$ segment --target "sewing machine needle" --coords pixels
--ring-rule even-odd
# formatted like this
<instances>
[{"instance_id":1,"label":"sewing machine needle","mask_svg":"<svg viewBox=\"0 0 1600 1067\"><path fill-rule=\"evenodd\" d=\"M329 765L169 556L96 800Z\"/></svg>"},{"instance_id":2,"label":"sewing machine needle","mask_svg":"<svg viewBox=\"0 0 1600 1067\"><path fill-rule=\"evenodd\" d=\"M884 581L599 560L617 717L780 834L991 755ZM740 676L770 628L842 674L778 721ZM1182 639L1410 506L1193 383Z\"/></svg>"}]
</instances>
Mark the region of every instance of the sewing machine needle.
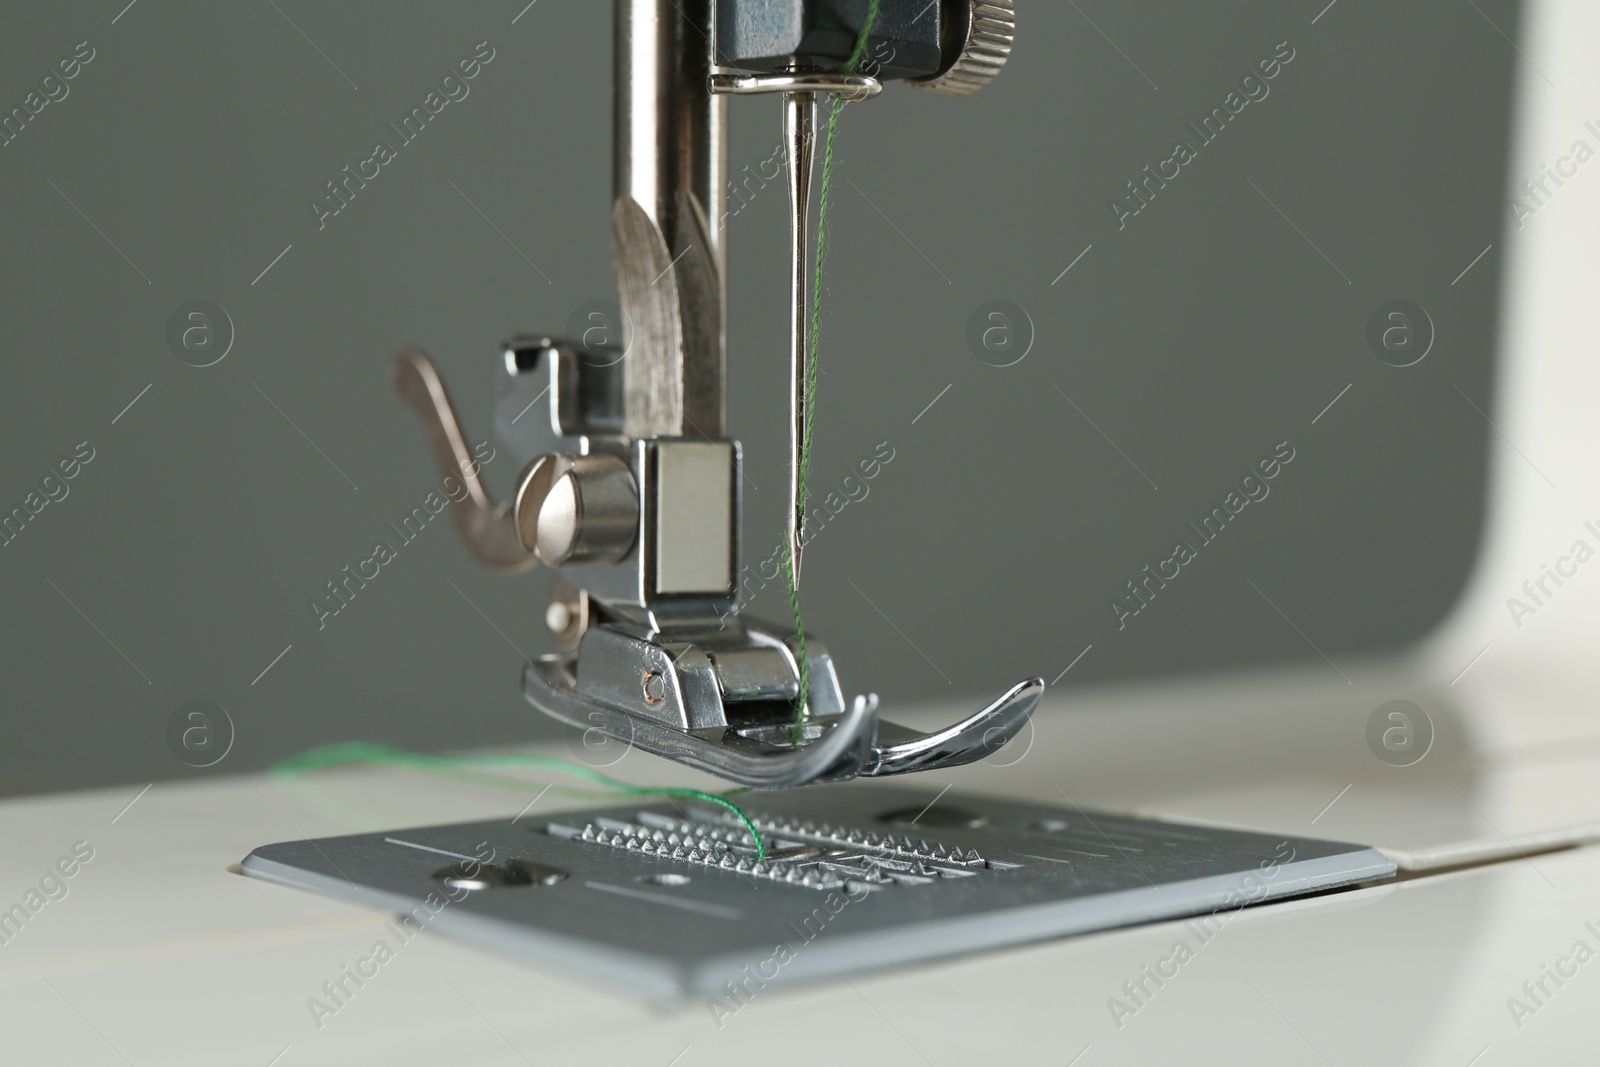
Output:
<instances>
[{"instance_id":1,"label":"sewing machine needle","mask_svg":"<svg viewBox=\"0 0 1600 1067\"><path fill-rule=\"evenodd\" d=\"M789 151L788 167L791 213L792 289L791 351L791 461L788 530L794 582L798 587L802 558L801 536L804 520L801 495L802 464L808 411L806 390L810 364L810 326L808 290L808 274L810 242L809 214L811 182L815 155L816 93L791 91L783 96L785 142Z\"/></svg>"}]
</instances>

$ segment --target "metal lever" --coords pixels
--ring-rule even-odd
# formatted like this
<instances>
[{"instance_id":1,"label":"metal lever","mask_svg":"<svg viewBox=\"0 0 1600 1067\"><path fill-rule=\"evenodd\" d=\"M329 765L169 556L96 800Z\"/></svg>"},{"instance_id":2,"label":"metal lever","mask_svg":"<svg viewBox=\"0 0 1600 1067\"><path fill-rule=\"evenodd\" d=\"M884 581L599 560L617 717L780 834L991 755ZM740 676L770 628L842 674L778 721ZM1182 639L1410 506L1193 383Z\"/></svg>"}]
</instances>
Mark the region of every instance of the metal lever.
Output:
<instances>
[{"instance_id":1,"label":"metal lever","mask_svg":"<svg viewBox=\"0 0 1600 1067\"><path fill-rule=\"evenodd\" d=\"M446 478L461 478L467 495L453 500L451 508L457 529L470 554L486 567L503 572L518 572L534 566L539 560L522 543L509 504L497 507L483 484L477 463L470 453L443 383L430 359L420 349L410 348L398 354L391 367L391 379L396 389L422 419L439 470Z\"/></svg>"}]
</instances>

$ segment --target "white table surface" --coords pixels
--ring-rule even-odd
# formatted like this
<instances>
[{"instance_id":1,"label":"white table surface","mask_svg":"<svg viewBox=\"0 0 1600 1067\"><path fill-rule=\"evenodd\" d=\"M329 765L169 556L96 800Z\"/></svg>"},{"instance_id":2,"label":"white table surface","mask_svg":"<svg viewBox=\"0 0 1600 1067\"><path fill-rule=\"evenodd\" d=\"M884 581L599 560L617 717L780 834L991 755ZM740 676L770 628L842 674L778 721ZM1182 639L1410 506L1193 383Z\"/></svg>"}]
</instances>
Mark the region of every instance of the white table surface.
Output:
<instances>
[{"instance_id":1,"label":"white table surface","mask_svg":"<svg viewBox=\"0 0 1600 1067\"><path fill-rule=\"evenodd\" d=\"M1577 695L1535 694L1489 670L1453 688L1449 705L1394 664L1347 668L1351 685L1318 668L1104 692L1050 701L1021 761L923 777L922 786L1059 801L1058 788L1078 804L1374 843L1414 870L1395 883L1244 911L1203 946L1183 924L1170 923L1071 939L815 986L768 990L718 1028L703 1000L665 1008L424 934L405 946L335 1015L316 1025L306 1001L383 935L384 915L231 873L250 848L272 840L516 814L534 795L378 768L330 771L292 782L246 777L15 800L0 804L0 903L9 906L78 840L95 848L63 899L49 903L0 952L0 1061L9 1063L276 1064L679 1064L808 1062L823 1049L848 1050L869 1062L955 1064L996 1056L1017 1063L1094 1064L1159 1062L1469 1064L1577 1062L1594 1053L1593 1007L1600 1002L1600 961L1586 963L1539 1007L1519 988L1582 941L1599 950L1600 847L1588 847L1600 822L1600 730ZM1437 749L1414 768L1388 768L1365 749L1365 718L1381 700L1411 694L1440 720ZM1107 1001L1158 959L1184 937L1195 956L1118 1027ZM631 752L614 772L662 782L665 763ZM1539 1010L1514 1021L1506 1000L1515 995ZM1537 713L1509 714L1501 704L1511 694ZM1441 872L1438 864L1470 858L1480 865ZM545 796L535 813L573 805Z\"/></svg>"}]
</instances>

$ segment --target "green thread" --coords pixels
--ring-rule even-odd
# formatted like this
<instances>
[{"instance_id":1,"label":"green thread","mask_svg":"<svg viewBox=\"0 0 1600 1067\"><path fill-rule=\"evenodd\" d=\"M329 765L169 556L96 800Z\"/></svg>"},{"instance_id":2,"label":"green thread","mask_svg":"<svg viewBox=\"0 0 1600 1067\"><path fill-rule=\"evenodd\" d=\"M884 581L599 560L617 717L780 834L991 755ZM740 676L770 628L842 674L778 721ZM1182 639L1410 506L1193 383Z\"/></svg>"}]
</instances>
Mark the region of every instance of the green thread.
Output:
<instances>
[{"instance_id":1,"label":"green thread","mask_svg":"<svg viewBox=\"0 0 1600 1067\"><path fill-rule=\"evenodd\" d=\"M833 154L839 116L845 102L842 94L833 94L827 129L818 204L817 235L809 344L809 363L805 392L806 415L800 450L795 522L796 538L790 540L786 561L786 572L790 605L795 627L798 657L799 681L795 720L790 732L791 745L798 743L808 706L809 666L795 570L794 545L803 527L808 494L808 480L818 378L818 357L823 269L825 257L829 195L833 165ZM847 74L856 72L865 53L870 33L877 20L881 0L871 0L865 19L844 69Z\"/></svg>"},{"instance_id":2,"label":"green thread","mask_svg":"<svg viewBox=\"0 0 1600 1067\"><path fill-rule=\"evenodd\" d=\"M632 795L651 795L688 798L717 805L729 810L745 825L755 843L758 859L764 860L767 854L763 838L749 814L725 796L683 787L637 786L564 760L524 754L473 756L441 756L409 751L382 744L366 742L338 742L314 748L274 764L270 773L280 777L294 777L333 766L367 763L401 767L486 784L523 789L530 783L512 776L474 774L472 767L525 766L587 780L610 790ZM555 791L570 796L593 797L602 794L551 786ZM745 791L741 788L728 791L736 794Z\"/></svg>"}]
</instances>

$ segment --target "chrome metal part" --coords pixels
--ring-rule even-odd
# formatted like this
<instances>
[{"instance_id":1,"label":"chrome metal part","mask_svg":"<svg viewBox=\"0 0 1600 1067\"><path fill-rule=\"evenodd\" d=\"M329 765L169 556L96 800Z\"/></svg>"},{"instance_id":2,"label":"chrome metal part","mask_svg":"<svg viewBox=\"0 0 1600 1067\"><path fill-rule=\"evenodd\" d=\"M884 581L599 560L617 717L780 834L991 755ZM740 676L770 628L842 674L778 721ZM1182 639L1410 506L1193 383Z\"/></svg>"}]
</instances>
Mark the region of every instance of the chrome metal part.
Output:
<instances>
[{"instance_id":1,"label":"chrome metal part","mask_svg":"<svg viewBox=\"0 0 1600 1067\"><path fill-rule=\"evenodd\" d=\"M476 892L490 889L532 887L553 885L566 879L567 872L551 866L513 859L503 864L481 863L473 858L439 869L432 876L450 889Z\"/></svg>"},{"instance_id":2,"label":"chrome metal part","mask_svg":"<svg viewBox=\"0 0 1600 1067\"><path fill-rule=\"evenodd\" d=\"M792 705L798 694L799 672L793 641L756 628L737 624L724 627L675 626L662 630L627 624L608 624L591 628L580 647L575 674L577 695L683 729L773 727L786 729L793 721ZM809 702L818 715L837 716L844 711L844 699L827 650L818 641L807 642ZM659 696L639 698L638 682L641 671L661 677ZM785 733L782 747L793 747Z\"/></svg>"},{"instance_id":3,"label":"chrome metal part","mask_svg":"<svg viewBox=\"0 0 1600 1067\"><path fill-rule=\"evenodd\" d=\"M807 379L809 369L810 305L809 283L810 245L809 209L811 183L815 157L816 94L808 92L787 92L783 97L784 119L784 142L788 152L791 246L791 280L790 469L787 529L793 583L798 587L802 561L801 533L804 523L802 492L804 445L808 422Z\"/></svg>"},{"instance_id":4,"label":"chrome metal part","mask_svg":"<svg viewBox=\"0 0 1600 1067\"><path fill-rule=\"evenodd\" d=\"M988 756L1013 739L1028 721L1044 689L1043 679L1033 679L1015 684L991 704L958 723L934 733L917 734L887 722L882 723L873 751L874 759L862 772L864 776L875 777L959 766Z\"/></svg>"},{"instance_id":5,"label":"chrome metal part","mask_svg":"<svg viewBox=\"0 0 1600 1067\"><path fill-rule=\"evenodd\" d=\"M943 70L931 77L909 80L914 87L945 95L957 96L968 95L985 87L997 76L1009 58L1014 41L1016 27L1013 0L956 0L946 3L946 9L956 16L946 30Z\"/></svg>"},{"instance_id":6,"label":"chrome metal part","mask_svg":"<svg viewBox=\"0 0 1600 1067\"><path fill-rule=\"evenodd\" d=\"M496 507L483 484L477 462L468 448L447 393L434 365L419 348L402 350L391 366L392 383L422 419L437 466L447 480L460 479L465 491L458 499L452 494L451 508L459 535L473 557L493 570L515 572L534 566L537 561L520 540L508 507Z\"/></svg>"},{"instance_id":7,"label":"chrome metal part","mask_svg":"<svg viewBox=\"0 0 1600 1067\"><path fill-rule=\"evenodd\" d=\"M838 93L849 103L873 98L883 90L883 84L877 78L865 75L822 71L788 71L768 73L718 73L711 75L710 84L712 93L720 95L759 95L771 93Z\"/></svg>"},{"instance_id":8,"label":"chrome metal part","mask_svg":"<svg viewBox=\"0 0 1600 1067\"><path fill-rule=\"evenodd\" d=\"M1067 806L1047 806L973 795L850 783L739 798L761 835L767 855L760 857L745 826L723 808L678 799L557 812L549 815L279 843L256 849L241 863L243 874L403 914L442 889L435 877L440 854L494 857L484 865L566 873L559 881L452 891L450 905L435 911L429 929L506 956L663 1001L696 995L721 998L759 973L761 984L814 981L1142 923L1198 916L1194 924L1212 931L1229 922L1231 910L1390 877L1396 868L1378 852L1360 845L1168 823ZM947 806L968 813L959 825L933 825L934 814Z\"/></svg>"},{"instance_id":9,"label":"chrome metal part","mask_svg":"<svg viewBox=\"0 0 1600 1067\"><path fill-rule=\"evenodd\" d=\"M756 789L777 789L855 777L870 758L871 739L877 724L877 698L858 696L844 715L834 717L816 739L805 745L782 748L746 738L733 728L713 727L688 730L580 696L575 690L574 657L547 656L525 666L524 691L528 699L554 718L585 730L593 729L639 749Z\"/></svg>"},{"instance_id":10,"label":"chrome metal part","mask_svg":"<svg viewBox=\"0 0 1600 1067\"><path fill-rule=\"evenodd\" d=\"M734 592L737 550L736 535L739 492L737 458L732 442L681 440L655 441L652 489L654 588L656 595L729 596Z\"/></svg>"},{"instance_id":11,"label":"chrome metal part","mask_svg":"<svg viewBox=\"0 0 1600 1067\"><path fill-rule=\"evenodd\" d=\"M673 438L650 438L631 442L623 456L636 486L639 507L633 547L618 562L567 563L562 569L567 580L585 589L605 616L647 625L653 620L694 620L715 627L719 619L736 614L734 576L738 571L740 504L740 451L736 441ZM531 500L521 514L539 515ZM537 497L536 486L528 485L530 499Z\"/></svg>"},{"instance_id":12,"label":"chrome metal part","mask_svg":"<svg viewBox=\"0 0 1600 1067\"><path fill-rule=\"evenodd\" d=\"M546 626L559 647L569 651L575 651L583 635L589 628L594 620L594 611L589 593L557 575L552 578L549 599L545 616Z\"/></svg>"},{"instance_id":13,"label":"chrome metal part","mask_svg":"<svg viewBox=\"0 0 1600 1067\"><path fill-rule=\"evenodd\" d=\"M1045 686L1040 678L1018 683L988 706L946 729L924 734L878 719L876 695L857 697L847 711L830 654L820 643L807 636L809 719L796 734L793 709L800 681L794 639L745 624L711 629L684 627L657 630L635 625L601 623L586 631L576 655L544 656L524 668L524 691L529 701L560 720L754 788L782 788L859 776L878 777L959 766L986 757L1013 738L1031 715Z\"/></svg>"},{"instance_id":14,"label":"chrome metal part","mask_svg":"<svg viewBox=\"0 0 1600 1067\"><path fill-rule=\"evenodd\" d=\"M514 336L502 342L495 382L494 432L499 443L511 453L519 469L545 453L587 454L592 451L622 452L623 391L622 384L624 350L620 345L574 342L542 336ZM608 330L587 331L604 335Z\"/></svg>"},{"instance_id":15,"label":"chrome metal part","mask_svg":"<svg viewBox=\"0 0 1600 1067\"><path fill-rule=\"evenodd\" d=\"M725 195L726 103L710 91L711 0L615 0L615 68L613 248L621 305L634 330L625 367L625 430L629 437L665 436L721 437L725 424L725 261L720 230Z\"/></svg>"},{"instance_id":16,"label":"chrome metal part","mask_svg":"<svg viewBox=\"0 0 1600 1067\"><path fill-rule=\"evenodd\" d=\"M521 543L548 565L619 562L629 554L638 537L639 505L638 488L627 463L617 456L600 454L584 456L546 455L534 461L523 478L515 498L514 513Z\"/></svg>"}]
</instances>

